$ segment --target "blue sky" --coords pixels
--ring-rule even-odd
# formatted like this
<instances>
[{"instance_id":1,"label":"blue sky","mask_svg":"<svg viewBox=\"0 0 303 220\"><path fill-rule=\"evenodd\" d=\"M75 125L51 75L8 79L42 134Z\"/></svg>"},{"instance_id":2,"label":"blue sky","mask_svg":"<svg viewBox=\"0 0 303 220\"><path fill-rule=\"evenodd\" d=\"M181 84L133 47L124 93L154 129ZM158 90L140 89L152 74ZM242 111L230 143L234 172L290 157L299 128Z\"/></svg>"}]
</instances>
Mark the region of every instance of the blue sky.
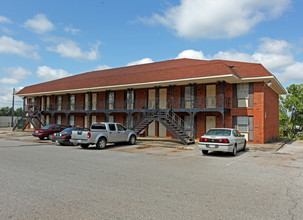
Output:
<instances>
[{"instance_id":1,"label":"blue sky","mask_svg":"<svg viewBox=\"0 0 303 220\"><path fill-rule=\"evenodd\" d=\"M32 0L23 1L19 0L12 0L8 1L0 0L0 107L11 106L13 88L20 89L26 86L81 73L100 69L120 67L144 63L153 62L185 57L199 59L223 59L261 63L273 74L278 78L285 88L293 83L299 84L303 82L303 37L302 20L303 2L298 0L180 0L91 0L87 1L55 0L50 1ZM21 99L16 99L17 106L21 106Z\"/></svg>"}]
</instances>

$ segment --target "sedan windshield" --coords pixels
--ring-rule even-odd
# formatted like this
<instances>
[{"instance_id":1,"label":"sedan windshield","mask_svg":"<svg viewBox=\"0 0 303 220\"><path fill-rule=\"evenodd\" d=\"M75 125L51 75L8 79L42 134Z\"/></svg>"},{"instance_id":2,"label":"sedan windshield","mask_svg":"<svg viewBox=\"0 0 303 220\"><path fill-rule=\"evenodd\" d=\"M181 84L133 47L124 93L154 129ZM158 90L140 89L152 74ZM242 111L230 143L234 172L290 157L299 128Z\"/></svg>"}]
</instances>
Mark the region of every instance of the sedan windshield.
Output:
<instances>
[{"instance_id":1,"label":"sedan windshield","mask_svg":"<svg viewBox=\"0 0 303 220\"><path fill-rule=\"evenodd\" d=\"M73 131L74 130L76 129L74 128L68 128L64 129L61 133L69 133Z\"/></svg>"},{"instance_id":2,"label":"sedan windshield","mask_svg":"<svg viewBox=\"0 0 303 220\"><path fill-rule=\"evenodd\" d=\"M42 128L44 130L49 129L53 126L52 125L48 125Z\"/></svg>"},{"instance_id":3,"label":"sedan windshield","mask_svg":"<svg viewBox=\"0 0 303 220\"><path fill-rule=\"evenodd\" d=\"M214 130L210 130L204 135L219 136L229 136L231 135L231 131L229 130L222 130L216 129Z\"/></svg>"}]
</instances>

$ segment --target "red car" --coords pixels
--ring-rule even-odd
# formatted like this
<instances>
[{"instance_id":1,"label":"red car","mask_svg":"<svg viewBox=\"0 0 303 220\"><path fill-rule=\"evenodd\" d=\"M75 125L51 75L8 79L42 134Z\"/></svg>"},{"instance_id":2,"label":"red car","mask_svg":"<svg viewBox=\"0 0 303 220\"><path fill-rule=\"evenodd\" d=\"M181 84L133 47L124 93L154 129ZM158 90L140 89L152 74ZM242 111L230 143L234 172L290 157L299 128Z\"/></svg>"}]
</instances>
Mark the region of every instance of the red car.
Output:
<instances>
[{"instance_id":1,"label":"red car","mask_svg":"<svg viewBox=\"0 0 303 220\"><path fill-rule=\"evenodd\" d=\"M50 124L40 129L36 129L32 134L34 137L38 137L41 141L42 140L46 137L47 139L51 139L52 138L52 134L60 132L66 128L67 128L67 126L58 124Z\"/></svg>"}]
</instances>

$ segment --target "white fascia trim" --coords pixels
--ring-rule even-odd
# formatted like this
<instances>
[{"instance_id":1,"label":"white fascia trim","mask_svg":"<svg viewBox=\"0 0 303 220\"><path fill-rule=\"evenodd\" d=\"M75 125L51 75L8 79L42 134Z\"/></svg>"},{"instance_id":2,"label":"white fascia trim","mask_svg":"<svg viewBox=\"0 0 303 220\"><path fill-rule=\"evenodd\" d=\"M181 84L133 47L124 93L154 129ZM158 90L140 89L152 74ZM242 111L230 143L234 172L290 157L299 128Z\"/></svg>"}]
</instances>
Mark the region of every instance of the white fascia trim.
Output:
<instances>
[{"instance_id":1,"label":"white fascia trim","mask_svg":"<svg viewBox=\"0 0 303 220\"><path fill-rule=\"evenodd\" d=\"M258 80L271 79L276 77L272 76L266 76L264 77L255 77L245 78L241 78L241 80Z\"/></svg>"},{"instance_id":2,"label":"white fascia trim","mask_svg":"<svg viewBox=\"0 0 303 220\"><path fill-rule=\"evenodd\" d=\"M155 84L172 83L180 82L185 81L183 82L190 81L200 80L211 79L228 77L235 76L232 74L228 74L226 75L211 76L205 77L200 77L181 79L172 80L162 81L158 81L142 83L129 84L121 85L106 86L100 87L94 87L77 89L65 90L61 90L44 92L34 93L30 93L18 95L19 97L32 96L38 95L40 96L44 94L61 93L75 92L91 90L109 89L113 88L130 87L134 86L151 85Z\"/></svg>"}]
</instances>

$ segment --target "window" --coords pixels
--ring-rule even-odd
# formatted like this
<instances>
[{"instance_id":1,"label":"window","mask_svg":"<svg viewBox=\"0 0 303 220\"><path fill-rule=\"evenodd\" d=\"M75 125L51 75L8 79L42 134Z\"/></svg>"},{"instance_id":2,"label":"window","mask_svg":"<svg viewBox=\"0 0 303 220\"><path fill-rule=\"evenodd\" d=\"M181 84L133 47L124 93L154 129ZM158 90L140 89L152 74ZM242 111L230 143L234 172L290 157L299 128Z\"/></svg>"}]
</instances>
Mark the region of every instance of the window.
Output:
<instances>
[{"instance_id":1,"label":"window","mask_svg":"<svg viewBox=\"0 0 303 220\"><path fill-rule=\"evenodd\" d=\"M254 127L253 116L233 116L233 127L241 133L240 135L242 135L243 134L248 141L253 141L254 137Z\"/></svg>"},{"instance_id":2,"label":"window","mask_svg":"<svg viewBox=\"0 0 303 220\"><path fill-rule=\"evenodd\" d=\"M101 124L97 123L98 124L93 124L91 128L91 129L95 129L106 130L106 128L105 124Z\"/></svg>"},{"instance_id":3,"label":"window","mask_svg":"<svg viewBox=\"0 0 303 220\"><path fill-rule=\"evenodd\" d=\"M115 124L109 124L109 130L112 131L116 131L116 128Z\"/></svg>"},{"instance_id":4,"label":"window","mask_svg":"<svg viewBox=\"0 0 303 220\"><path fill-rule=\"evenodd\" d=\"M240 83L242 84L237 84L237 93L238 103L238 107L248 107L249 88L249 84L247 83Z\"/></svg>"},{"instance_id":5,"label":"window","mask_svg":"<svg viewBox=\"0 0 303 220\"><path fill-rule=\"evenodd\" d=\"M238 116L237 119L237 130L240 132L248 132L248 117L244 116Z\"/></svg>"},{"instance_id":6,"label":"window","mask_svg":"<svg viewBox=\"0 0 303 220\"><path fill-rule=\"evenodd\" d=\"M117 124L118 131L125 131L127 129L125 127L119 124Z\"/></svg>"},{"instance_id":7,"label":"window","mask_svg":"<svg viewBox=\"0 0 303 220\"><path fill-rule=\"evenodd\" d=\"M238 84L234 84L233 87L233 107L253 107L254 103L254 99L253 95L254 91L254 83L242 83Z\"/></svg>"}]
</instances>

